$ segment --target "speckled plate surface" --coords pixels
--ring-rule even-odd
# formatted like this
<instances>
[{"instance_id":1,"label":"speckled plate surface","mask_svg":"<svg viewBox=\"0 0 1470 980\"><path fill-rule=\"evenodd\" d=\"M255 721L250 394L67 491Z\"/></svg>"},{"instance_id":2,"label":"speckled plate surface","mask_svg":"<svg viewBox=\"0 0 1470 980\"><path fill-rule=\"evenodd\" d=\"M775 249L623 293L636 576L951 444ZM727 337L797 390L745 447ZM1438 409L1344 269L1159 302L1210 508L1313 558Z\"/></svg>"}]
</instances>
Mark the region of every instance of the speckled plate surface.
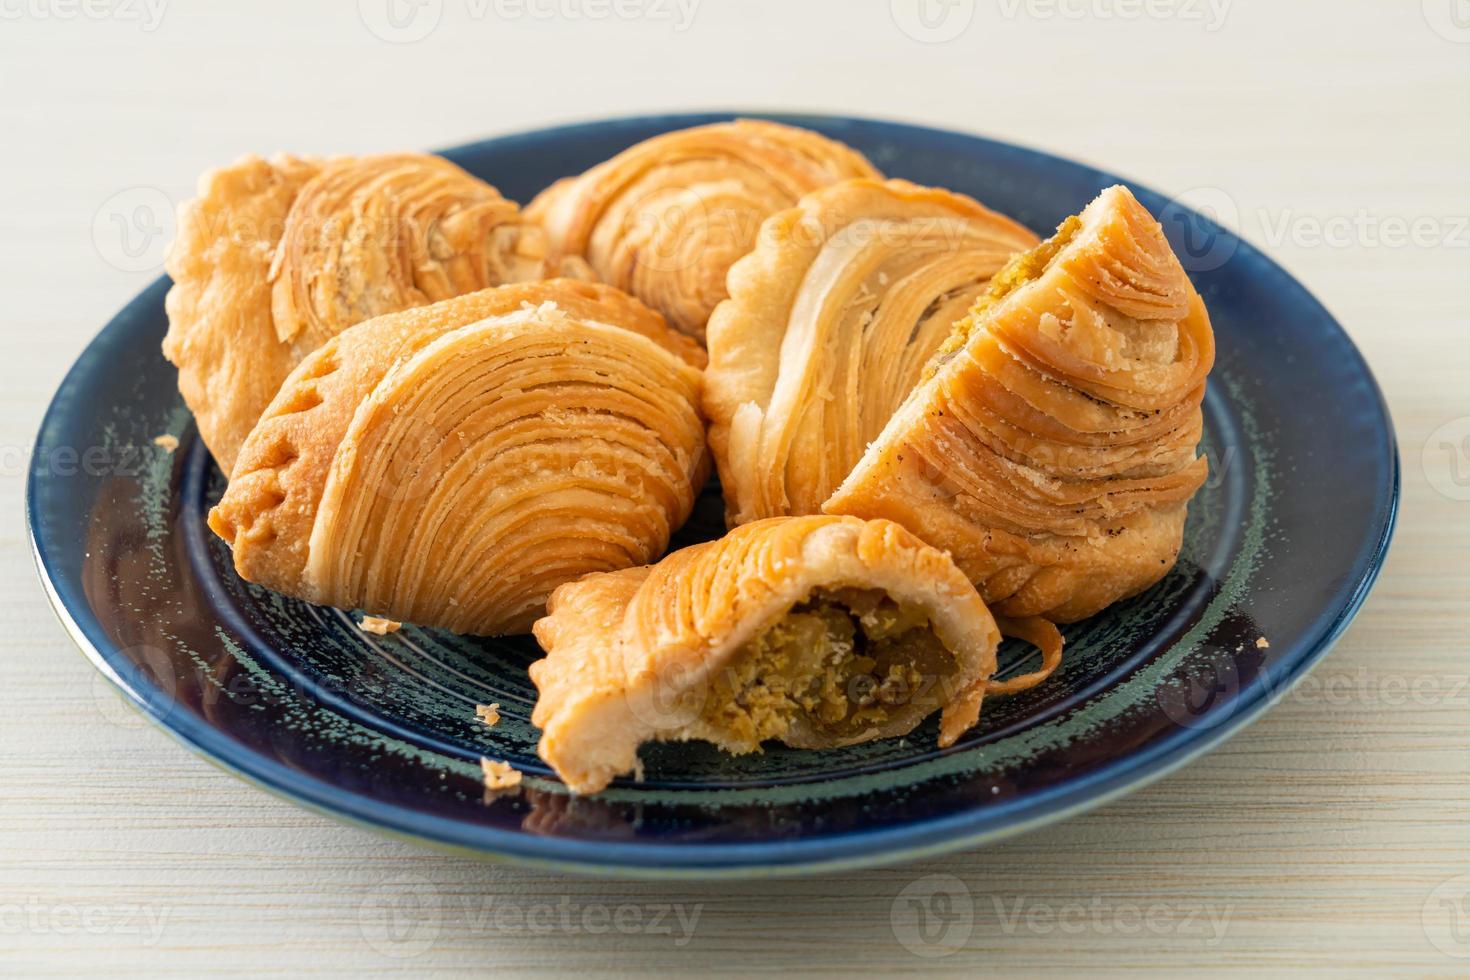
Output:
<instances>
[{"instance_id":1,"label":"speckled plate surface","mask_svg":"<svg viewBox=\"0 0 1470 980\"><path fill-rule=\"evenodd\" d=\"M288 600L241 582L203 520L225 482L197 437L160 349L167 281L155 282L105 327L65 379L39 433L27 511L41 577L68 631L101 672L179 740L241 776L310 807L388 832L505 859L600 873L701 876L788 873L899 860L993 840L1076 813L1164 774L1242 727L1327 651L1362 602L1382 561L1395 521L1399 465L1391 425L1373 377L1342 329L1302 286L1253 248L1204 218L1126 180L1164 225L1211 310L1220 352L1204 407L1211 479L1192 505L1181 561L1167 579L1145 594L1067 630L1066 666L1034 692L989 701L980 725L951 750L937 751L933 719L907 738L823 753L778 748L736 759L696 744L645 749L646 782L620 781L598 798L572 798L535 755L527 665L539 655L531 639L475 640L409 627L386 639L361 634L348 614ZM1077 163L974 137L871 120L776 116L852 143L890 175L967 192L1044 234L1118 178ZM493 139L446 154L517 200L653 134L722 117L689 115L614 120ZM486 799L477 762L483 754L508 760L527 774L521 794ZM676 545L721 532L718 490L710 488ZM492 730L476 722L475 704L500 703L504 720ZM1018 670L1020 649L1002 648L1004 672ZM153 444L164 433L181 439L174 454Z\"/></svg>"}]
</instances>

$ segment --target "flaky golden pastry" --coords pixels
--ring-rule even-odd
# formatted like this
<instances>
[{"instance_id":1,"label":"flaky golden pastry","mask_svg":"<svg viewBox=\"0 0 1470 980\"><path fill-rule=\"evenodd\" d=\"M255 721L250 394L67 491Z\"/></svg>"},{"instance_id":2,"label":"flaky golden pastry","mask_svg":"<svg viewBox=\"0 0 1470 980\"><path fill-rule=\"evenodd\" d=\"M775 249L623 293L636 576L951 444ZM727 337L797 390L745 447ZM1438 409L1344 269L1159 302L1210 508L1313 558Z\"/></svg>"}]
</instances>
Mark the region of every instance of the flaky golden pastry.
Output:
<instances>
[{"instance_id":1,"label":"flaky golden pastry","mask_svg":"<svg viewBox=\"0 0 1470 980\"><path fill-rule=\"evenodd\" d=\"M818 513L914 385L930 357L1006 262L1038 241L1027 229L963 196L902 181L853 180L815 191L765 222L755 249L731 268L728 279L730 294L709 319L705 400L710 444L720 475L732 525L771 516Z\"/></svg>"},{"instance_id":2,"label":"flaky golden pastry","mask_svg":"<svg viewBox=\"0 0 1470 980\"><path fill-rule=\"evenodd\" d=\"M749 251L766 216L792 205L807 192L849 178L881 176L863 156L845 145L803 129L757 120L741 120L666 133L638 144L578 176L556 182L528 205L526 216L545 225L559 254L584 257L602 280L625 289L665 314L675 327L701 338L710 313L725 294L725 274L732 263Z\"/></svg>"},{"instance_id":3,"label":"flaky golden pastry","mask_svg":"<svg viewBox=\"0 0 1470 980\"><path fill-rule=\"evenodd\" d=\"M525 631L555 586L589 572L624 568L654 559L688 515L707 470L699 404L703 352L641 303L612 288L565 279L496 288L370 320L333 337L293 371L247 440L227 491L210 516L210 527L232 545L237 572L245 579L315 602L476 635Z\"/></svg>"},{"instance_id":4,"label":"flaky golden pastry","mask_svg":"<svg viewBox=\"0 0 1470 980\"><path fill-rule=\"evenodd\" d=\"M289 372L304 356L347 327L370 318L505 283L539 279L551 274L544 231L520 218L518 206L442 157L416 154L393 154L355 158L314 159L249 157L202 177L197 197L181 206L177 234L165 267L175 282L166 299L170 325L163 352L179 368L181 392L196 418L201 436L228 475L243 441Z\"/></svg>"},{"instance_id":5,"label":"flaky golden pastry","mask_svg":"<svg viewBox=\"0 0 1470 980\"><path fill-rule=\"evenodd\" d=\"M1156 222L1126 188L1114 186L1061 226L1054 237L1011 263L935 357L931 375L912 393L829 502L826 512L892 519L950 552L999 615L1077 620L1155 583L1173 566L1180 548L1187 503L1206 478L1207 460L1195 457L1202 426L1200 406L1215 350L1208 313Z\"/></svg>"},{"instance_id":6,"label":"flaky golden pastry","mask_svg":"<svg viewBox=\"0 0 1470 980\"><path fill-rule=\"evenodd\" d=\"M638 746L647 741L705 739L732 753L750 753L772 738L803 749L839 746L907 733L934 710L942 710L939 744L948 746L975 723L995 662L999 630L974 588L947 556L891 522L814 516L770 519L741 526L722 539L678 550L656 565L591 576L557 589L533 632L548 655L529 668L540 694L531 720L544 730L538 752L577 793L596 793L618 775L636 771Z\"/></svg>"}]
</instances>

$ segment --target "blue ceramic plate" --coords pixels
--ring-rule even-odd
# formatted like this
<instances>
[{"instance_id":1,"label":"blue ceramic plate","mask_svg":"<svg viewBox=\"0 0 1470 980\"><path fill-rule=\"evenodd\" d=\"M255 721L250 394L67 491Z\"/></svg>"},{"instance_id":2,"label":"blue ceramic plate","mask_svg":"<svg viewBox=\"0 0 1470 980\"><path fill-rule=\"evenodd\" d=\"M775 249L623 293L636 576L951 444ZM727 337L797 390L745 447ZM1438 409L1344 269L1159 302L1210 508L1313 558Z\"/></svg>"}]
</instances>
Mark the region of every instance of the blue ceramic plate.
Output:
<instances>
[{"instance_id":1,"label":"blue ceramic plate","mask_svg":"<svg viewBox=\"0 0 1470 980\"><path fill-rule=\"evenodd\" d=\"M527 665L539 655L531 639L473 640L410 627L383 640L360 634L347 614L279 597L241 582L232 571L228 550L205 529L205 513L224 485L176 392L174 372L160 355L167 281L155 282L105 327L64 380L39 434L27 504L32 539L44 583L67 629L96 667L183 743L243 777L312 808L385 831L515 861L602 873L705 876L786 873L889 862L987 842L1073 814L1157 778L1239 730L1326 652L1361 604L1382 562L1394 523L1400 471L1390 419L1368 368L1339 325L1305 289L1265 256L1205 218L1125 180L1163 223L1212 312L1219 352L1204 408L1212 478L1193 503L1179 566L1150 592L1067 629L1066 667L1029 694L988 701L983 722L952 750L937 750L933 720L906 738L820 753L779 748L737 759L696 744L646 749L646 782L621 781L597 798L572 798L536 756ZM851 143L890 175L968 193L1045 234L1118 177L1066 160L972 136L860 119L775 116ZM488 140L446 154L517 200L657 133L725 117L690 115L613 120ZM484 755L508 760L527 774L519 796L485 799L477 760ZM718 490L710 488L676 545L721 532ZM475 704L499 702L505 720L492 731L475 720ZM164 433L181 439L172 455L153 444ZM1015 671L1021 650L1005 647L1001 664Z\"/></svg>"}]
</instances>

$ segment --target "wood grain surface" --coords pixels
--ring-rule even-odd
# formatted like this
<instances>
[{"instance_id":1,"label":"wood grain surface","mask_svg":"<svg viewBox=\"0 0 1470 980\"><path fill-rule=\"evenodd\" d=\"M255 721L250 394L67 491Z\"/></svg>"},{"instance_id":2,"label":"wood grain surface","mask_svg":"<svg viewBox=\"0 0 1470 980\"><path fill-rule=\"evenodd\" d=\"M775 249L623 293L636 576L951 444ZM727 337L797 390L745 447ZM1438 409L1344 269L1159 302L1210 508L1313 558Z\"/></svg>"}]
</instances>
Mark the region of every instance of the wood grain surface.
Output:
<instances>
[{"instance_id":1,"label":"wood grain surface","mask_svg":"<svg viewBox=\"0 0 1470 980\"><path fill-rule=\"evenodd\" d=\"M1470 102L1470 14L1462 0L893 0L831 3L724 0L393 0L309 3L190 0L0 0L0 257L5 343L0 365L0 800L0 974L429 973L439 972L808 973L1181 974L1187 972L1462 975L1470 971ZM910 866L794 881L661 885L565 878L449 857L333 823L236 781L141 722L110 694L61 632L36 582L21 515L26 456L48 399L74 357L112 313L157 274L172 203L188 195L199 171L249 151L347 152L440 146L550 122L660 109L726 106L809 109L877 115L980 132L1087 160L1213 208L1315 290L1360 344L1388 395L1401 441L1405 483L1401 526L1384 574L1358 620L1313 677L1225 747L1145 790L1061 825L993 847ZM937 888L950 896L949 914L917 932L904 898Z\"/></svg>"}]
</instances>

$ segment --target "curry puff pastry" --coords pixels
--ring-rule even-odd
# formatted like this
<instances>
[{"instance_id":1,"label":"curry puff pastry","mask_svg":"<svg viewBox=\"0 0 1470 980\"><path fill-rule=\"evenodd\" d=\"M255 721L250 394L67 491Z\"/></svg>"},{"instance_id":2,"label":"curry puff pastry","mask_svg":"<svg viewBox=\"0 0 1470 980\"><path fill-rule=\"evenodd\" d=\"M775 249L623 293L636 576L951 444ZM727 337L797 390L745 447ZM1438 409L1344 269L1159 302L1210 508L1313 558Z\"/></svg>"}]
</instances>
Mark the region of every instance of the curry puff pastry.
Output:
<instances>
[{"instance_id":1,"label":"curry puff pastry","mask_svg":"<svg viewBox=\"0 0 1470 980\"><path fill-rule=\"evenodd\" d=\"M1173 565L1180 549L1187 503L1206 478L1207 461L1196 455L1202 424L1200 405L1215 352L1208 312L1155 221L1126 188L1115 185L1062 225L1054 237L1010 263L936 356L927 378L911 394L824 508L827 512L896 520L929 542L942 543L999 615L1066 622L1086 617L1157 582Z\"/></svg>"},{"instance_id":2,"label":"curry puff pastry","mask_svg":"<svg viewBox=\"0 0 1470 980\"><path fill-rule=\"evenodd\" d=\"M688 514L708 470L699 405L703 353L693 341L669 329L659 315L614 288L568 280L554 280L492 289L370 320L333 337L294 370L247 439L226 492L210 516L210 527L232 545L237 571L249 581L317 603L473 634L525 632L557 585L588 573L640 565L657 557Z\"/></svg>"},{"instance_id":3,"label":"curry puff pastry","mask_svg":"<svg viewBox=\"0 0 1470 980\"><path fill-rule=\"evenodd\" d=\"M678 550L656 565L597 575L558 588L533 632L548 655L529 668L540 694L532 719L544 731L538 751L575 792L594 794L619 775L638 770L638 746L647 741L705 739L732 753L756 752L767 739L806 749L840 746L905 734L936 709L942 710L939 744L948 746L977 721L983 695L996 665L998 627L972 585L947 556L892 522L812 515L747 523L719 540Z\"/></svg>"},{"instance_id":4,"label":"curry puff pastry","mask_svg":"<svg viewBox=\"0 0 1470 980\"><path fill-rule=\"evenodd\" d=\"M1035 234L964 196L903 181L853 180L819 190L766 221L754 251L731 267L728 298L709 321L705 405L711 424L709 436L733 525L770 516L817 513L918 381L925 364L1009 259L1037 244Z\"/></svg>"},{"instance_id":5,"label":"curry puff pastry","mask_svg":"<svg viewBox=\"0 0 1470 980\"><path fill-rule=\"evenodd\" d=\"M445 159L419 153L319 160L279 156L271 160L249 157L201 178L198 197L182 206L167 269L175 284L166 298L170 325L163 352L179 369L181 392L196 418L200 434L225 473L230 473L241 445L291 369L306 355L347 327L371 318L501 284L541 279L551 274L545 232L521 218L517 205Z\"/></svg>"},{"instance_id":6,"label":"curry puff pastry","mask_svg":"<svg viewBox=\"0 0 1470 980\"><path fill-rule=\"evenodd\" d=\"M560 254L584 257L601 280L624 289L664 313L676 328L701 338L710 313L724 296L727 268L752 248L762 220L813 190L848 178L880 176L859 152L814 132L764 121L741 120L686 129L654 137L577 176L555 183L527 206L527 217L544 224Z\"/></svg>"}]
</instances>

